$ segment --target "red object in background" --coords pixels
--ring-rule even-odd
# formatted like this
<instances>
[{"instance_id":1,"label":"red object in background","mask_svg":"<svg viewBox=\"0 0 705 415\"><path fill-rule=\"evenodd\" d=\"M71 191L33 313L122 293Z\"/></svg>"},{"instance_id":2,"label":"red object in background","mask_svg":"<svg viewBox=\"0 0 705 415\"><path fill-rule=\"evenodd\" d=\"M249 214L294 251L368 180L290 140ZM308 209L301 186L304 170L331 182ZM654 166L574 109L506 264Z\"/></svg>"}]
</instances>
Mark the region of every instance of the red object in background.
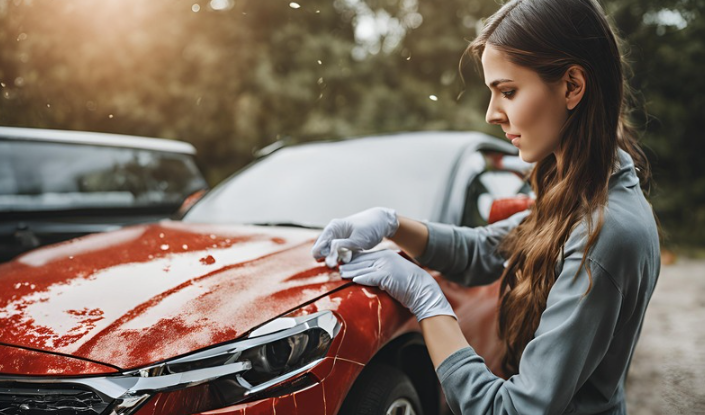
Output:
<instances>
[{"instance_id":1,"label":"red object in background","mask_svg":"<svg viewBox=\"0 0 705 415\"><path fill-rule=\"evenodd\" d=\"M515 197L497 199L493 201L490 211L488 221L490 224L510 217L516 213L523 211L527 209L534 204L535 200L527 196L519 196Z\"/></svg>"}]
</instances>

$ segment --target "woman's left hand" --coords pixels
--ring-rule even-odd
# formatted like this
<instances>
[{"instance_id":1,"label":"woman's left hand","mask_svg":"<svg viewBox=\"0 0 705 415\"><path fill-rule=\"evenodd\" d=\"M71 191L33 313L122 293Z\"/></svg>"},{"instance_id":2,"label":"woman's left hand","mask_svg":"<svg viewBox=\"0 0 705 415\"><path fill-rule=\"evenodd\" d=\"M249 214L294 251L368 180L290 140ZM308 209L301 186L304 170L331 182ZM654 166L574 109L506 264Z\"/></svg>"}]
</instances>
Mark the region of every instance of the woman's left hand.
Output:
<instances>
[{"instance_id":1,"label":"woman's left hand","mask_svg":"<svg viewBox=\"0 0 705 415\"><path fill-rule=\"evenodd\" d=\"M342 278L352 278L353 282L369 286L377 286L386 292L405 306L416 316L418 321L437 315L449 315L457 319L451 307L438 284L430 274L392 250L383 250L379 251L356 253L350 262L339 267Z\"/></svg>"}]
</instances>

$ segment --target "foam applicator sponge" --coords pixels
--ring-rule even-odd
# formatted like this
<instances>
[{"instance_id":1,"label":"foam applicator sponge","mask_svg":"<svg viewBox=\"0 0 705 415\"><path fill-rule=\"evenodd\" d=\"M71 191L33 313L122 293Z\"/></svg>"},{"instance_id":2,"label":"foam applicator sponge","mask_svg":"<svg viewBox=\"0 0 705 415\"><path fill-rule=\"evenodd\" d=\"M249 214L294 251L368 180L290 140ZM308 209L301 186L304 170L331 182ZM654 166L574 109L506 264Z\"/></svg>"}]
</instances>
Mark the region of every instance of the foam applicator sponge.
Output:
<instances>
[{"instance_id":1,"label":"foam applicator sponge","mask_svg":"<svg viewBox=\"0 0 705 415\"><path fill-rule=\"evenodd\" d=\"M352 258L352 250L345 248L339 248L336 253L332 253L327 256L325 261L327 266L330 268L334 268L341 262L345 263L349 263Z\"/></svg>"}]
</instances>

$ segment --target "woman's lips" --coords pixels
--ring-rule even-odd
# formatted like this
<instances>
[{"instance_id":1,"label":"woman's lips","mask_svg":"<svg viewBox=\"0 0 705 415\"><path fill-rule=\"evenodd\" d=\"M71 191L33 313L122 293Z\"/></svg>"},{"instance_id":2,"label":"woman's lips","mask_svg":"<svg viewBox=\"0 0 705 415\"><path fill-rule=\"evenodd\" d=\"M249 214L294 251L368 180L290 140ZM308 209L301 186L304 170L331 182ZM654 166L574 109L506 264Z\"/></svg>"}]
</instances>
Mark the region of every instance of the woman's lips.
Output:
<instances>
[{"instance_id":1,"label":"woman's lips","mask_svg":"<svg viewBox=\"0 0 705 415\"><path fill-rule=\"evenodd\" d=\"M507 139L511 141L512 145L516 146L514 147L519 147L519 141L520 135L515 135L507 133L505 133Z\"/></svg>"}]
</instances>

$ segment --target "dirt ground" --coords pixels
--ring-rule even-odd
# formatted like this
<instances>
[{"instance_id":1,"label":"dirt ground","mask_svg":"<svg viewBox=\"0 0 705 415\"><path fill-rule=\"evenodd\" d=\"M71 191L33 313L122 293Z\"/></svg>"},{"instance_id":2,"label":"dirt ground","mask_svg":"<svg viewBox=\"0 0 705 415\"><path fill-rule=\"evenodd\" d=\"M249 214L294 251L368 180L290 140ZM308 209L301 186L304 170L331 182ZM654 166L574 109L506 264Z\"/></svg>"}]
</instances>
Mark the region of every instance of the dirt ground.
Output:
<instances>
[{"instance_id":1,"label":"dirt ground","mask_svg":"<svg viewBox=\"0 0 705 415\"><path fill-rule=\"evenodd\" d=\"M655 292L651 300L642 331L632 362L626 385L628 410L630 415L683 414L705 414L705 261L679 258L674 265L663 265Z\"/></svg>"}]
</instances>

